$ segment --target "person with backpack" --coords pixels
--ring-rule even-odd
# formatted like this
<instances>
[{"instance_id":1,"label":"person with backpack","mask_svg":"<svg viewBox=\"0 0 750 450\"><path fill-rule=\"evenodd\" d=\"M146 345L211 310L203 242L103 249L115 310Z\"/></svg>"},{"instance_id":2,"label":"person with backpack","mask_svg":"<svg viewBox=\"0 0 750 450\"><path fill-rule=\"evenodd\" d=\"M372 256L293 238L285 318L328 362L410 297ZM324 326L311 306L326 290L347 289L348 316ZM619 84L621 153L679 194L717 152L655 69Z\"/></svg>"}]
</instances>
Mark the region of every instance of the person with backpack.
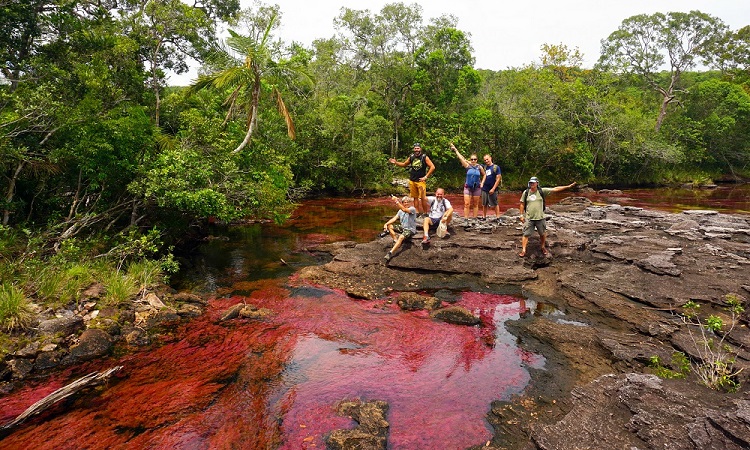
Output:
<instances>
[{"instance_id":1,"label":"person with backpack","mask_svg":"<svg viewBox=\"0 0 750 450\"><path fill-rule=\"evenodd\" d=\"M522 249L518 256L525 257L529 238L536 229L540 237L540 245L543 256L547 257L551 256L549 251L546 247L546 224L544 216L544 211L546 206L545 201L546 196L552 193L559 192L569 189L575 186L576 182L566 186L559 186L552 188L539 188L539 181L537 177L531 177L528 183L528 187L523 193L520 200L520 219L523 224Z\"/></svg>"},{"instance_id":2,"label":"person with backpack","mask_svg":"<svg viewBox=\"0 0 750 450\"><path fill-rule=\"evenodd\" d=\"M484 167L477 163L478 159L476 154L471 154L468 162L459 152L451 141L450 147L455 153L462 165L466 170L466 177L463 194L464 194L464 217L469 218L473 209L475 218L478 217L478 208L482 190L481 189L486 177Z\"/></svg>"},{"instance_id":3,"label":"person with backpack","mask_svg":"<svg viewBox=\"0 0 750 450\"><path fill-rule=\"evenodd\" d=\"M402 162L397 161L395 158L390 158L389 162L400 167L408 167L409 173L409 184L410 196L415 199L415 204L418 214L427 213L429 206L427 202L426 187L426 181L432 174L435 170L435 166L428 156L423 153L420 143L413 144L413 153Z\"/></svg>"},{"instance_id":4,"label":"person with backpack","mask_svg":"<svg viewBox=\"0 0 750 450\"><path fill-rule=\"evenodd\" d=\"M431 228L435 229L442 223L449 225L452 219L453 208L449 200L445 198L445 193L443 188L438 188L435 192L435 196L428 197L429 211L428 216L424 218L423 227L424 236L422 241L422 245L425 246L430 243L429 230ZM444 237L448 237L451 235L447 231Z\"/></svg>"},{"instance_id":5,"label":"person with backpack","mask_svg":"<svg viewBox=\"0 0 750 450\"><path fill-rule=\"evenodd\" d=\"M483 217L486 221L488 207L495 209L496 218L500 218L500 210L498 200L498 186L502 187L502 175L499 166L493 163L491 156L489 154L485 154L483 158L485 164L484 167L486 176L482 185L481 199L482 203Z\"/></svg>"}]
</instances>

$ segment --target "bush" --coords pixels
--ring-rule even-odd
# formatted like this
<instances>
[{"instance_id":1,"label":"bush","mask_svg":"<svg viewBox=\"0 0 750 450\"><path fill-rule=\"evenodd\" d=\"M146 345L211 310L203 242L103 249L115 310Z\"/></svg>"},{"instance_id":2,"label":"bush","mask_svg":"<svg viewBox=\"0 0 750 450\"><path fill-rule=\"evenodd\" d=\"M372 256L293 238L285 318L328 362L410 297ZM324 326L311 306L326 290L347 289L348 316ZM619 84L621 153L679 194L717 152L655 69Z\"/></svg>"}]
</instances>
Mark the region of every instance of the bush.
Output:
<instances>
[{"instance_id":1,"label":"bush","mask_svg":"<svg viewBox=\"0 0 750 450\"><path fill-rule=\"evenodd\" d=\"M10 283L4 282L0 287L0 328L9 331L26 328L31 324L34 316L28 303L25 293L18 287Z\"/></svg>"},{"instance_id":2,"label":"bush","mask_svg":"<svg viewBox=\"0 0 750 450\"><path fill-rule=\"evenodd\" d=\"M714 314L702 319L698 313L700 306L692 300L685 303L682 318L683 322L688 326L689 335L698 353L699 360L691 363L692 369L702 383L711 389L722 390L733 392L738 390L740 386L738 376L742 369L735 366L736 358L736 351L725 342L729 334L733 331L739 320L740 315L744 312L743 300L737 294L728 294L723 298L727 310L731 315L728 324Z\"/></svg>"}]
</instances>

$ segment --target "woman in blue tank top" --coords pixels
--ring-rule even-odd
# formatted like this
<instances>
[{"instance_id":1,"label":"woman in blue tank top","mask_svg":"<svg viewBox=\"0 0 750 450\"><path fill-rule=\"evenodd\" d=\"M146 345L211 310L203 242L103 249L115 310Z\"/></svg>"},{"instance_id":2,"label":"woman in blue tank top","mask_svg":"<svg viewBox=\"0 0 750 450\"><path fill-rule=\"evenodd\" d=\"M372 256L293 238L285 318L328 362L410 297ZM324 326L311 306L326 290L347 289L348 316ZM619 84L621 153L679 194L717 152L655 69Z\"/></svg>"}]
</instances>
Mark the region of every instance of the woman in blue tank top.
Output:
<instances>
[{"instance_id":1,"label":"woman in blue tank top","mask_svg":"<svg viewBox=\"0 0 750 450\"><path fill-rule=\"evenodd\" d=\"M469 218L473 209L473 216L478 218L479 203L481 196L481 187L484 182L486 176L484 168L478 162L477 154L471 154L468 162L459 152L452 142L450 147L456 154L462 165L466 170L466 179L464 187L464 217Z\"/></svg>"}]
</instances>

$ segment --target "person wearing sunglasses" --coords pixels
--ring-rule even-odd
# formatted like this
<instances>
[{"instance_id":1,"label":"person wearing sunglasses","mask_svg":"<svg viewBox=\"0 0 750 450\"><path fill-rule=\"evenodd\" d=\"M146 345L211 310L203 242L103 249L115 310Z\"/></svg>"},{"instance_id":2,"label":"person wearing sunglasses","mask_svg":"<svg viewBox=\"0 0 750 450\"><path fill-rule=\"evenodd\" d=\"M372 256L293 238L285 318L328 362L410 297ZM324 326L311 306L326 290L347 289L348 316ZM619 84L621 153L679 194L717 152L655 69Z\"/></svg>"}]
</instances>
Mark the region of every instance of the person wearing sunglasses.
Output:
<instances>
[{"instance_id":1,"label":"person wearing sunglasses","mask_svg":"<svg viewBox=\"0 0 750 450\"><path fill-rule=\"evenodd\" d=\"M462 165L466 170L466 178L463 192L464 196L464 217L470 218L472 210L475 218L478 218L479 204L482 190L481 187L485 181L486 175L484 167L478 163L478 159L476 154L471 154L468 160L460 153L451 141L450 147L455 153Z\"/></svg>"},{"instance_id":2,"label":"person wearing sunglasses","mask_svg":"<svg viewBox=\"0 0 750 450\"><path fill-rule=\"evenodd\" d=\"M427 202L426 185L426 180L432 175L435 170L435 165L428 156L423 153L423 150L420 143L414 143L413 148L413 152L407 159L402 162L397 161L395 158L390 158L389 162L400 167L407 167L409 171L409 184L410 196L415 199L415 204L418 214L427 213L429 206Z\"/></svg>"}]
</instances>

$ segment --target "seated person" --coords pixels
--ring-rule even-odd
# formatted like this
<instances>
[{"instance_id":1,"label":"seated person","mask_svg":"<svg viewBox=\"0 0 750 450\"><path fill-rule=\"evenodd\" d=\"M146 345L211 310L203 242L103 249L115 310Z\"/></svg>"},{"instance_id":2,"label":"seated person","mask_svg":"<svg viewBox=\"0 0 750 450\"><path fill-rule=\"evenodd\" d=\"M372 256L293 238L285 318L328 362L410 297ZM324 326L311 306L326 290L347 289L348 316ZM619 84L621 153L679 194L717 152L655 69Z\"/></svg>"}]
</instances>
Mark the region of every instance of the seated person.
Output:
<instances>
[{"instance_id":1,"label":"seated person","mask_svg":"<svg viewBox=\"0 0 750 450\"><path fill-rule=\"evenodd\" d=\"M406 196L400 200L394 197L394 201L399 208L398 212L384 224L384 232L388 232L394 240L394 244L392 248L385 256L386 265L389 262L393 255L400 247L405 239L409 239L416 234L416 209L414 206L414 198ZM397 220L400 224L395 224Z\"/></svg>"},{"instance_id":2,"label":"seated person","mask_svg":"<svg viewBox=\"0 0 750 450\"><path fill-rule=\"evenodd\" d=\"M436 228L441 222L446 224L446 226L451 223L452 218L453 208L449 200L445 198L444 189L442 188L438 188L435 193L435 197L431 196L427 198L429 206L429 214L424 220L423 228L424 234L422 242L423 245L428 244L430 240L429 233L430 227ZM449 233L444 236L448 237Z\"/></svg>"}]
</instances>

